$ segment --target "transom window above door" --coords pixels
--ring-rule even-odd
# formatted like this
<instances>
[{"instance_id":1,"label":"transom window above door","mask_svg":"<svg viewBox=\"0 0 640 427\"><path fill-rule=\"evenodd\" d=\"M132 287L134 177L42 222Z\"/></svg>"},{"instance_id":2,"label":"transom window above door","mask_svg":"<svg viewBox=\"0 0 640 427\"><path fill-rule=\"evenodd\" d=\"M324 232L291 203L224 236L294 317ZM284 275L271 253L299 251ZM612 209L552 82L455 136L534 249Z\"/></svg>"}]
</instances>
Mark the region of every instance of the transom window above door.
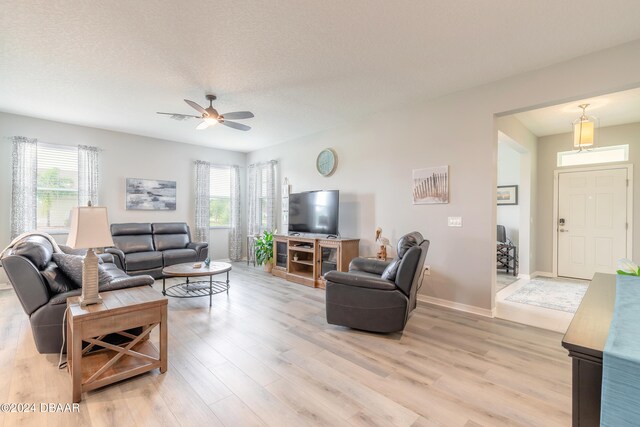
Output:
<instances>
[{"instance_id":1,"label":"transom window above door","mask_svg":"<svg viewBox=\"0 0 640 427\"><path fill-rule=\"evenodd\" d=\"M591 150L557 152L557 166L562 167L608 163L628 161L629 157L629 147L626 143L625 145L598 147Z\"/></svg>"}]
</instances>

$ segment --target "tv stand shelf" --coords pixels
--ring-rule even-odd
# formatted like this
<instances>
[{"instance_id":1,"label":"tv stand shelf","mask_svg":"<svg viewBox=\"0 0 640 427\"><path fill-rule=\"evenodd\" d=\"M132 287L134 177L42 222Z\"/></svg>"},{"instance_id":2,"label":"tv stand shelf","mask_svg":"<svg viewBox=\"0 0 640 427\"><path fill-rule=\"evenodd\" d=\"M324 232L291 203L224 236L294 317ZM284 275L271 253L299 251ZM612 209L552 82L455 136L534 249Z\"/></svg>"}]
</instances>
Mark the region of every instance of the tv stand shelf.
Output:
<instances>
[{"instance_id":1,"label":"tv stand shelf","mask_svg":"<svg viewBox=\"0 0 640 427\"><path fill-rule=\"evenodd\" d=\"M276 262L271 274L290 281L312 287L325 288L324 274L330 270L348 271L348 266L352 259L359 255L359 239L341 238L332 238L312 236L297 236L275 235L274 240L274 258Z\"/></svg>"}]
</instances>

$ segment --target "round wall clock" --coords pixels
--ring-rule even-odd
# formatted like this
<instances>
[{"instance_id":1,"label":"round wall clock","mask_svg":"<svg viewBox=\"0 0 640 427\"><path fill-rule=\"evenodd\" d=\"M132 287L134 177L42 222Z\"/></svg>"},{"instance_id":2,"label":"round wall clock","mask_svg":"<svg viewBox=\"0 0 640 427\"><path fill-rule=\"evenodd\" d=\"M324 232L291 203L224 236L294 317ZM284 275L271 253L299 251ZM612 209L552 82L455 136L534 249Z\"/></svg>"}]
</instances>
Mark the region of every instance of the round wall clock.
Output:
<instances>
[{"instance_id":1,"label":"round wall clock","mask_svg":"<svg viewBox=\"0 0 640 427\"><path fill-rule=\"evenodd\" d=\"M321 151L318 156L316 162L316 167L318 172L322 175L326 177L330 176L336 169L337 165L337 155L332 149L328 148Z\"/></svg>"}]
</instances>

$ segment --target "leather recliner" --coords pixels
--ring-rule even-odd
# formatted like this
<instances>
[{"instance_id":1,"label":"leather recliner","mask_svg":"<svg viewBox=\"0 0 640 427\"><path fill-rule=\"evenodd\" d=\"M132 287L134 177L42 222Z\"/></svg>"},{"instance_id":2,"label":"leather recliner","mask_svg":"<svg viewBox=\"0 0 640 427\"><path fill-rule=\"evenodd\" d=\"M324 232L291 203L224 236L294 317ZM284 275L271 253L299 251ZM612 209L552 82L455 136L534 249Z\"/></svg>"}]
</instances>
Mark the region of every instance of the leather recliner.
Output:
<instances>
[{"instance_id":1,"label":"leather recliner","mask_svg":"<svg viewBox=\"0 0 640 427\"><path fill-rule=\"evenodd\" d=\"M326 314L328 323L373 332L387 333L400 331L404 329L411 311L416 307L418 290L422 269L430 243L418 232L412 232L400 238L397 245L398 256L390 262L375 259L355 258L349 266L349 272L330 271L326 275Z\"/></svg>"},{"instance_id":2,"label":"leather recliner","mask_svg":"<svg viewBox=\"0 0 640 427\"><path fill-rule=\"evenodd\" d=\"M162 269L167 266L182 263L204 261L208 255L208 244L192 242L188 225L184 223L124 223L120 224L111 224L111 232L115 246L104 250L114 255L117 266L131 275L148 274L157 279L162 278Z\"/></svg>"},{"instance_id":3,"label":"leather recliner","mask_svg":"<svg viewBox=\"0 0 640 427\"><path fill-rule=\"evenodd\" d=\"M25 312L29 316L36 347L39 353L56 353L60 351L63 343L62 328L67 298L81 294L81 289L70 284L70 280L52 260L54 250L50 242L45 237L33 235L25 238L16 244L2 259L2 265L16 293ZM151 286L155 281L150 275L131 277L119 269L113 262L113 256L106 254L100 254L101 265L109 277L108 282L99 284L99 291L104 292L139 286ZM65 253L82 255L84 252L61 247ZM59 292L62 288L73 290Z\"/></svg>"}]
</instances>

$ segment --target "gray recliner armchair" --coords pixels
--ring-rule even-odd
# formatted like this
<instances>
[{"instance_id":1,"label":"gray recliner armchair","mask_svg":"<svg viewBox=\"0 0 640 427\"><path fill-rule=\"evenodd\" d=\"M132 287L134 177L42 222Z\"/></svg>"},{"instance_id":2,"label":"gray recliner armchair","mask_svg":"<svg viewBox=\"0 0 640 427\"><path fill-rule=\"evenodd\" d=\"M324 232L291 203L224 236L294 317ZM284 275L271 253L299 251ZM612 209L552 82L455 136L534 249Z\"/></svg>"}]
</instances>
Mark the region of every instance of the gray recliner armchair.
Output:
<instances>
[{"instance_id":1,"label":"gray recliner armchair","mask_svg":"<svg viewBox=\"0 0 640 427\"><path fill-rule=\"evenodd\" d=\"M416 298L423 266L430 243L418 232L412 232L399 239L397 246L398 256L391 262L373 259L356 258L350 263L349 272L330 271L326 275L326 314L328 323L373 332L388 333L404 330L409 314L416 306Z\"/></svg>"},{"instance_id":2,"label":"gray recliner armchair","mask_svg":"<svg viewBox=\"0 0 640 427\"><path fill-rule=\"evenodd\" d=\"M38 353L58 353L63 345L62 327L67 298L81 294L81 289L74 285L69 277L64 274L52 259L54 250L50 242L45 237L33 235L25 238L13 246L1 261L8 278L16 293L25 312L29 317ZM113 262L113 256L108 254L100 254L102 270L106 272L105 282L99 285L100 292L110 291L139 286L151 286L155 281L149 275L132 277L120 270ZM76 251L61 246L64 253L82 255L83 251Z\"/></svg>"}]
</instances>

